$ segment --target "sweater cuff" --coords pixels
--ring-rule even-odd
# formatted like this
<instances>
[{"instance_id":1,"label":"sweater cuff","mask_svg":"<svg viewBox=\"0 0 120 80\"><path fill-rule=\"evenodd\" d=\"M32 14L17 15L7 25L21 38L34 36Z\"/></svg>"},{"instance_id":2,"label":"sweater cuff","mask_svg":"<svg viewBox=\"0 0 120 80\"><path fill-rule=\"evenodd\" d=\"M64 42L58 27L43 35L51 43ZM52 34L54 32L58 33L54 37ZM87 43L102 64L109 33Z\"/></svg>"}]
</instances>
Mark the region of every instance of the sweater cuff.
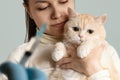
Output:
<instances>
[{"instance_id":1,"label":"sweater cuff","mask_svg":"<svg viewBox=\"0 0 120 80\"><path fill-rule=\"evenodd\" d=\"M88 80L111 80L110 77L109 71L107 70L102 70L100 71L96 73L95 73L88 78Z\"/></svg>"},{"instance_id":2,"label":"sweater cuff","mask_svg":"<svg viewBox=\"0 0 120 80\"><path fill-rule=\"evenodd\" d=\"M6 75L2 73L0 73L0 80L8 80L8 79Z\"/></svg>"}]
</instances>

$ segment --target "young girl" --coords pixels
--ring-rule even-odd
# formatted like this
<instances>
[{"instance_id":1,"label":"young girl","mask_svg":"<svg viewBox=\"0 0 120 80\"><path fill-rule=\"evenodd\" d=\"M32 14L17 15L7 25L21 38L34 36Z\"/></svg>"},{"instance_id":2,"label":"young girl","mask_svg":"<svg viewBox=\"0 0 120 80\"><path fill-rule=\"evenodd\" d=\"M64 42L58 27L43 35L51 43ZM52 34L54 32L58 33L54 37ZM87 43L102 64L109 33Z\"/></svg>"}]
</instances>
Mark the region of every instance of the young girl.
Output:
<instances>
[{"instance_id":1,"label":"young girl","mask_svg":"<svg viewBox=\"0 0 120 80\"><path fill-rule=\"evenodd\" d=\"M27 27L26 25L27 33L26 40L27 42L23 44L18 47L9 55L8 60L17 63L19 63L22 58L24 54L25 49L28 43L31 38L31 37L35 36L36 32L36 30L41 28L42 24L47 23L47 27L45 32L42 37L40 42L40 49L45 48L45 49L48 48L49 44L51 46L55 44L56 42L61 41L63 35L64 25L68 19L69 14L68 12L68 8L75 9L74 2L76 0L24 0L24 2L23 4L25 8L26 12L26 16L27 22L26 20ZM71 55L70 57L61 59L57 64L60 65L61 68L68 69L72 69L76 71L84 74L89 77L89 80L111 80L109 76L109 72L104 71L102 67L99 63L100 59L100 53L101 53L104 46L105 45L102 45L92 50L92 52L85 58L81 59L79 58L75 55ZM49 71L53 69L54 68L48 68L49 65L43 66L41 66L40 61L41 63L40 59L41 59L39 54L33 54L30 60L29 58L25 65L27 67L36 67L41 70L41 68L49 72ZM68 50L68 52L73 53L74 53L74 50ZM3 77L3 80L5 80L6 77L5 76L1 76ZM96 58L92 58L93 55L97 57ZM37 58L32 58L32 57L36 57ZM48 74L50 73L46 73L46 75ZM49 63L52 64L52 63L53 62Z\"/></svg>"}]
</instances>

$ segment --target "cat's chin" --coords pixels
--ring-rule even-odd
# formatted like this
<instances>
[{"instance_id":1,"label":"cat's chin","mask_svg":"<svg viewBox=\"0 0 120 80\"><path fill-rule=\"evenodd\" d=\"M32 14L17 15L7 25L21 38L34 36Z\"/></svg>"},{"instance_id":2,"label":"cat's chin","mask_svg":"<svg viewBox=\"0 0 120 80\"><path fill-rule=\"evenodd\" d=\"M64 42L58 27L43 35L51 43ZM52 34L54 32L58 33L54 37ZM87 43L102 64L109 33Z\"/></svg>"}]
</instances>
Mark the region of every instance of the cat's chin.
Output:
<instances>
[{"instance_id":1,"label":"cat's chin","mask_svg":"<svg viewBox=\"0 0 120 80\"><path fill-rule=\"evenodd\" d=\"M74 45L78 45L78 47L81 43L81 41L72 41L71 43Z\"/></svg>"},{"instance_id":2,"label":"cat's chin","mask_svg":"<svg viewBox=\"0 0 120 80\"><path fill-rule=\"evenodd\" d=\"M79 45L83 42L80 41L76 43L78 44Z\"/></svg>"}]
</instances>

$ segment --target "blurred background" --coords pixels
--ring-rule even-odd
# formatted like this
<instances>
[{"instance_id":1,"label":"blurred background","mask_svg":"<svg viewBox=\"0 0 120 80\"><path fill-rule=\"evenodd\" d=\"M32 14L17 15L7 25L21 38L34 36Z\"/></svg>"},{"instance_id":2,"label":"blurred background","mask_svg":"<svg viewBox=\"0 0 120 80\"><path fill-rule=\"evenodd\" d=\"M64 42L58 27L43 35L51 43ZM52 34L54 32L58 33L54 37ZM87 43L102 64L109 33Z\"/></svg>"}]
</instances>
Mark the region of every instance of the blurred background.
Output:
<instances>
[{"instance_id":1,"label":"blurred background","mask_svg":"<svg viewBox=\"0 0 120 80\"><path fill-rule=\"evenodd\" d=\"M13 50L18 46L24 43L25 36L26 32L25 25L25 14L24 9L22 3L23 0L1 0L0 5L0 63L4 62L6 60L8 56L11 52ZM120 31L119 33L120 27L120 21L119 23L120 15L120 8L119 10L120 4L119 6L120 0L87 0L75 0L76 7L76 11L80 12L81 13L85 13L97 16L101 15L105 13L107 14L107 20L105 26L107 34L106 40L112 45L114 46L120 56Z\"/></svg>"}]
</instances>

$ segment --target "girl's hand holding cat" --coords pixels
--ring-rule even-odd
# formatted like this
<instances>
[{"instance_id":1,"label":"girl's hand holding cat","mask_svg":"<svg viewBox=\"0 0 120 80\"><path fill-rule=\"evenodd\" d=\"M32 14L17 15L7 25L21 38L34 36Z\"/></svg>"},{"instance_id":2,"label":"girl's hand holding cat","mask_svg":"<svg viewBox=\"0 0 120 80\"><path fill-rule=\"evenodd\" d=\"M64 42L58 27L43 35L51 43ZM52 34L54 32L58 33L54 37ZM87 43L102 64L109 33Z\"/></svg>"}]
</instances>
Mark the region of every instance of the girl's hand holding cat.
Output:
<instances>
[{"instance_id":1,"label":"girl's hand holding cat","mask_svg":"<svg viewBox=\"0 0 120 80\"><path fill-rule=\"evenodd\" d=\"M69 57L62 58L61 60L57 62L58 66L59 64L61 68L64 69L72 69L78 72L85 74L86 76L90 76L95 73L101 70L103 70L103 69L100 63L101 54L103 50L104 46L105 45L100 45L102 46L97 47L91 51L89 55L87 57L83 58L81 58L77 57L77 55L75 51L76 51L76 47L75 46L74 50L67 50L70 55Z\"/></svg>"}]
</instances>

